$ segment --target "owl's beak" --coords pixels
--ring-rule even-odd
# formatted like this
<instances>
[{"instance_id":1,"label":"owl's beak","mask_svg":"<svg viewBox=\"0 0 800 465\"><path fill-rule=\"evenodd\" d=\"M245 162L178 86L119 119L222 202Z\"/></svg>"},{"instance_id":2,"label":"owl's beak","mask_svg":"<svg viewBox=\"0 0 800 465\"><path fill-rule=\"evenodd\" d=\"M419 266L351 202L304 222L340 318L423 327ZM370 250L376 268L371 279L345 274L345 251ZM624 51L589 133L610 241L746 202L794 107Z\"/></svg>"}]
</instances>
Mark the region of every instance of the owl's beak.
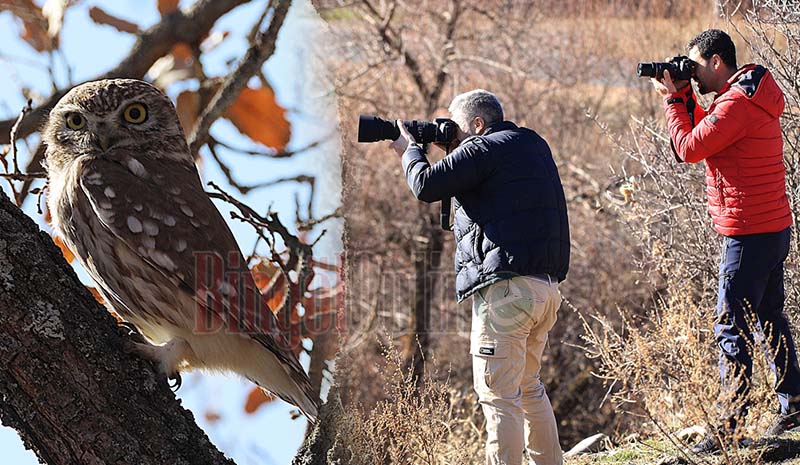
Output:
<instances>
[{"instance_id":1,"label":"owl's beak","mask_svg":"<svg viewBox=\"0 0 800 465\"><path fill-rule=\"evenodd\" d=\"M95 133L94 139L97 145L103 152L107 151L109 148L114 146L119 140L108 133L104 132Z\"/></svg>"}]
</instances>

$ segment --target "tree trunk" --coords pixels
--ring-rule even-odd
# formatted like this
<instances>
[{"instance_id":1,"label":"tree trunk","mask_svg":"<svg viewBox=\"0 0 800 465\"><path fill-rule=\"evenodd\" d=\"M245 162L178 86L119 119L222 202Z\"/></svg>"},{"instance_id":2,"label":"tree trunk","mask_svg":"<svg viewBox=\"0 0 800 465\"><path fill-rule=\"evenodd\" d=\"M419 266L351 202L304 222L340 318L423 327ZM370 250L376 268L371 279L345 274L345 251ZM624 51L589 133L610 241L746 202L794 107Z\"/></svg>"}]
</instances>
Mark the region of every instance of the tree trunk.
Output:
<instances>
[{"instance_id":1,"label":"tree trunk","mask_svg":"<svg viewBox=\"0 0 800 465\"><path fill-rule=\"evenodd\" d=\"M115 320L80 282L48 235L42 231L0 191L0 399L0 420L19 432L26 446L34 450L40 460L50 465L109 464L164 465L234 464L211 444L205 433L195 424L192 414L183 408L170 390L165 379L156 373L152 364L122 351L124 338L117 333Z\"/></svg>"},{"instance_id":2,"label":"tree trunk","mask_svg":"<svg viewBox=\"0 0 800 465\"><path fill-rule=\"evenodd\" d=\"M439 285L439 272L444 244L444 231L438 223L439 215L429 214L431 206L422 204L420 208L420 218L423 223L420 239L415 241L414 264L415 290L413 312L411 316L411 334L407 339L406 356L413 368L413 375L418 389L422 386L424 375L425 357L428 353L430 342L429 332L431 327L431 307Z\"/></svg>"}]
</instances>

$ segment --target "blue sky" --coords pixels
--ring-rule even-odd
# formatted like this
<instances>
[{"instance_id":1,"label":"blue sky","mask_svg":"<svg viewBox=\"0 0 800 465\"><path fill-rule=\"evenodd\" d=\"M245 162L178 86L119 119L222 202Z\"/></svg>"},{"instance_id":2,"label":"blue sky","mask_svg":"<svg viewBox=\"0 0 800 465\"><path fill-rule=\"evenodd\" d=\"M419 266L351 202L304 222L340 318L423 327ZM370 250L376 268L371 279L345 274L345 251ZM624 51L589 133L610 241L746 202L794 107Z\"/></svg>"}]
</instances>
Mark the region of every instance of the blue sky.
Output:
<instances>
[{"instance_id":1,"label":"blue sky","mask_svg":"<svg viewBox=\"0 0 800 465\"><path fill-rule=\"evenodd\" d=\"M243 414L243 405L252 384L231 377L193 373L184 376L184 383L178 395L216 445L239 464L288 464L302 439L306 421L290 419L291 407L281 401L266 405L252 415ZM301 148L336 131L336 111L333 99L311 70L309 63L313 53L313 33L321 29L320 21L307 1L295 1L281 31L275 54L265 65L265 71L281 104L288 110L293 132L289 149ZM92 78L117 64L134 43L134 37L92 22L87 12L93 5L145 28L160 20L155 0L82 0L68 10L61 33L62 50L73 71L73 79L76 83ZM336 134L330 141L289 159L270 160L251 157L221 150L220 155L228 161L237 180L245 185L300 174L314 175L317 179L317 191L313 207L315 217L329 213L340 204L339 138ZM50 93L50 78L46 70L47 59L18 38L16 20L6 11L0 14L0 60L4 71L0 76L0 119L15 117L25 102L19 89L25 86L44 96ZM217 23L213 30L230 32L230 36L219 46L203 57L204 72L210 76L226 75L235 59L242 56L247 46L245 36L266 5L267 1L253 1L234 10ZM299 193L302 206L307 203L309 195L307 187L290 183L253 191L247 196L236 196L263 213L271 205L288 227L294 225L295 193ZM0 447L5 463L25 465L38 463L33 453L24 449L16 431L0 426ZM334 263L341 248L341 219L326 223L311 233L312 240L324 228L329 231L315 248L316 257ZM211 130L214 136L234 146L259 150L259 146L240 135L230 123L221 119ZM256 234L247 226L234 221L229 223L241 247L248 253L254 244ZM204 180L213 180L234 193L213 161L207 158L201 167ZM63 88L68 82L62 61L56 60L55 74L57 83ZM43 227L48 228L36 211L33 199L29 199L23 209ZM210 424L204 417L206 413L218 414L222 419ZM88 285L91 281L80 270L79 275ZM20 145L21 156L27 157L24 143ZM225 217L227 205L217 202ZM179 90L177 86L169 92L174 99ZM182 9L194 2L183 0ZM308 360L301 357L301 362L307 367Z\"/></svg>"}]
</instances>

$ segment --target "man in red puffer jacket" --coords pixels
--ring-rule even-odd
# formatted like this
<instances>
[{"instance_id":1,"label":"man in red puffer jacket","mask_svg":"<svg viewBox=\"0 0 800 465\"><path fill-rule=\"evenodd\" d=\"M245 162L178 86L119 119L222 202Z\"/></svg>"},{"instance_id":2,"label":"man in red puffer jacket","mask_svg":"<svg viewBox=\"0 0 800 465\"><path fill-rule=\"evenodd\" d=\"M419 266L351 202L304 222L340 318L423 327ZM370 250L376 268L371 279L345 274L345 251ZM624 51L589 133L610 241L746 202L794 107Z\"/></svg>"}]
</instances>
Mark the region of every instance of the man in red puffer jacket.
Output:
<instances>
[{"instance_id":1,"label":"man in red puffer jacket","mask_svg":"<svg viewBox=\"0 0 800 465\"><path fill-rule=\"evenodd\" d=\"M673 82L667 71L661 80L652 79L656 91L664 97L665 113L674 150L681 161L692 163L705 161L708 205L715 230L723 236L718 304L715 334L720 350L720 371L723 388L722 397L734 400L720 401L721 423L692 449L697 453L718 451L720 438L732 433L747 411L749 387L753 363L750 353L755 344L749 321L756 321L770 347L770 363L778 379L775 386L781 410L766 434L774 437L800 425L800 372L791 331L783 313L784 297L784 279L783 264L788 254L792 218L786 193L782 135L779 118L784 108L783 94L769 71L760 65L750 64L737 69L734 43L725 32L713 29L703 32L691 40L687 46L689 57L696 63L693 77L701 94L717 93L713 102L706 111L696 104L689 81Z\"/></svg>"}]
</instances>

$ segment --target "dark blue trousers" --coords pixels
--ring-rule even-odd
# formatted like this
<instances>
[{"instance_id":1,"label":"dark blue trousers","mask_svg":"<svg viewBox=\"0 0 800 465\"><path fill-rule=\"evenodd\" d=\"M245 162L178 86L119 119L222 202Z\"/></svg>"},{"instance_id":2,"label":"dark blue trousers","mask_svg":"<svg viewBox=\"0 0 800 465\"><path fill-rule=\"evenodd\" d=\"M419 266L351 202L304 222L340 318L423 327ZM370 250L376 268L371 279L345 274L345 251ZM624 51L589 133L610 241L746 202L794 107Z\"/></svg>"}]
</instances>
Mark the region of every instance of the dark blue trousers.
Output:
<instances>
[{"instance_id":1,"label":"dark blue trousers","mask_svg":"<svg viewBox=\"0 0 800 465\"><path fill-rule=\"evenodd\" d=\"M775 387L783 414L796 410L800 405L793 397L800 394L800 374L795 347L788 322L783 313L784 301L784 261L789 253L790 227L780 232L725 237L723 241L719 283L719 293L715 331L716 339L720 349L720 373L724 389L735 390L735 407L741 415L747 411L746 399L753 368L752 351L764 348L777 381ZM753 330L761 331L765 338L754 339Z\"/></svg>"}]
</instances>

